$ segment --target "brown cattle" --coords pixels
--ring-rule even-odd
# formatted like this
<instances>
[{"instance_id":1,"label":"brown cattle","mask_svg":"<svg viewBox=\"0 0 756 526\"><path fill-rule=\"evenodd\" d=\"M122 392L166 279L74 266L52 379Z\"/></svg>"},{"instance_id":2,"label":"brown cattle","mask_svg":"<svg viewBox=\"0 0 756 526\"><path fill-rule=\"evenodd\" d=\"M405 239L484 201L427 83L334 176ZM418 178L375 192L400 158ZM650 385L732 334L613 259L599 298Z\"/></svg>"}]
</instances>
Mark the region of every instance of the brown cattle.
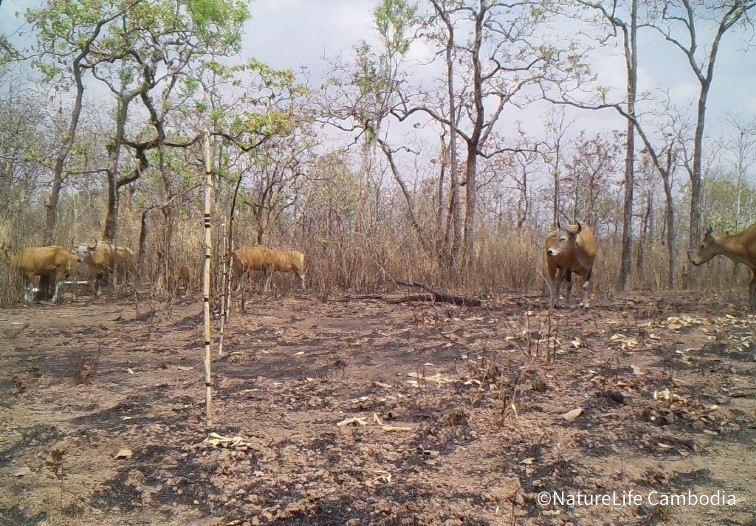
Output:
<instances>
[{"instance_id":1,"label":"brown cattle","mask_svg":"<svg viewBox=\"0 0 756 526\"><path fill-rule=\"evenodd\" d=\"M242 246L234 252L234 264L233 273L238 279L237 291L241 286L243 277L247 272L264 270L266 277L264 291L268 290L274 271L296 273L300 279L302 289L305 289L305 279L304 254L298 251L280 251L261 246Z\"/></svg>"},{"instance_id":2,"label":"brown cattle","mask_svg":"<svg viewBox=\"0 0 756 526\"><path fill-rule=\"evenodd\" d=\"M703 240L694 257L690 257L692 263L697 266L707 262L718 255L722 255L736 262L745 264L752 270L753 276L749 285L749 301L751 310L756 312L756 222L743 231L733 235L727 235L715 236L711 227L707 229Z\"/></svg>"},{"instance_id":3,"label":"brown cattle","mask_svg":"<svg viewBox=\"0 0 756 526\"><path fill-rule=\"evenodd\" d=\"M103 281L115 272L124 275L135 275L136 271L136 259L132 250L127 247L100 241L95 241L91 244L80 244L77 248L77 252L81 260L87 264L91 272L95 277L97 291L99 292Z\"/></svg>"},{"instance_id":4,"label":"brown cattle","mask_svg":"<svg viewBox=\"0 0 756 526\"><path fill-rule=\"evenodd\" d=\"M594 234L590 228L576 221L576 224L563 228L557 223L558 229L552 232L546 240L544 249L550 281L550 307L560 306L560 290L562 281L567 281L567 292L566 301L568 307L571 303L572 285L571 277L573 273L582 277L583 303L584 309L589 307L589 281L592 275L592 269L597 249Z\"/></svg>"},{"instance_id":5,"label":"brown cattle","mask_svg":"<svg viewBox=\"0 0 756 526\"><path fill-rule=\"evenodd\" d=\"M10 251L10 247L3 244L0 249L13 265L15 265L22 275L23 282L25 289L25 301L29 300L34 277L38 276L42 278L55 276L56 286L52 301L57 301L59 289L63 280L78 273L79 258L70 253L60 246L27 247L16 253Z\"/></svg>"}]
</instances>

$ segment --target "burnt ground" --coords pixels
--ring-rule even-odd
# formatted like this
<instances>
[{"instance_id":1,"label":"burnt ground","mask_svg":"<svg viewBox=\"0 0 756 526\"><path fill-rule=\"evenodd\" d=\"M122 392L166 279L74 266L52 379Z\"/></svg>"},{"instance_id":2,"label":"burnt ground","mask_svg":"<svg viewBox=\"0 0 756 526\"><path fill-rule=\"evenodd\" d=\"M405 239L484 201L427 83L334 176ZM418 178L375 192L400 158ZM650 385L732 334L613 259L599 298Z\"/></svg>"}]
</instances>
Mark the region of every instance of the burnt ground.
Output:
<instances>
[{"instance_id":1,"label":"burnt ground","mask_svg":"<svg viewBox=\"0 0 756 526\"><path fill-rule=\"evenodd\" d=\"M544 297L505 294L477 309L419 302L390 304L382 299L343 295L324 302L315 295L254 296L243 316L236 311L226 329L224 356L213 356L213 424L206 429L201 304L197 299L137 315L133 303L90 299L60 306L40 305L0 310L0 524L93 525L358 525L725 524L755 524L756 418L754 375L756 316L744 314L744 298L639 293L596 301L592 310L546 310ZM542 504L537 498L541 491L589 495L617 493L618 505ZM662 495L721 495L721 505L659 504ZM643 501L620 504L630 490ZM76 384L76 374L89 383Z\"/></svg>"}]
</instances>

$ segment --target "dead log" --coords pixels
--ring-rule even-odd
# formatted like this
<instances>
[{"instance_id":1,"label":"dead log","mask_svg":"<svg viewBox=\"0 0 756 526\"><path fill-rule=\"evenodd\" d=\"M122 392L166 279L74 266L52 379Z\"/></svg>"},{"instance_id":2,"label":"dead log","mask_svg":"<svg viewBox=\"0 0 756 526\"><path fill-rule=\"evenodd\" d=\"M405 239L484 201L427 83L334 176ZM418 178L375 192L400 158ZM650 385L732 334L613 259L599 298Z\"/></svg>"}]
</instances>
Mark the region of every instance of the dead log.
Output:
<instances>
[{"instance_id":1,"label":"dead log","mask_svg":"<svg viewBox=\"0 0 756 526\"><path fill-rule=\"evenodd\" d=\"M385 301L390 304L398 304L411 302L416 301L423 301L430 302L435 301L435 297L431 294L414 294L410 295L408 294L401 297L386 299Z\"/></svg>"},{"instance_id":2,"label":"dead log","mask_svg":"<svg viewBox=\"0 0 756 526\"><path fill-rule=\"evenodd\" d=\"M385 300L385 295L381 294L361 294L357 295L344 295L336 301L343 302L350 302L356 300Z\"/></svg>"},{"instance_id":3,"label":"dead log","mask_svg":"<svg viewBox=\"0 0 756 526\"><path fill-rule=\"evenodd\" d=\"M395 284L422 289L432 294L435 300L440 302L451 303L455 305L466 306L481 306L482 304L481 299L472 298L461 296L453 295L449 293L435 289L422 282L410 282L399 280L393 280Z\"/></svg>"}]
</instances>

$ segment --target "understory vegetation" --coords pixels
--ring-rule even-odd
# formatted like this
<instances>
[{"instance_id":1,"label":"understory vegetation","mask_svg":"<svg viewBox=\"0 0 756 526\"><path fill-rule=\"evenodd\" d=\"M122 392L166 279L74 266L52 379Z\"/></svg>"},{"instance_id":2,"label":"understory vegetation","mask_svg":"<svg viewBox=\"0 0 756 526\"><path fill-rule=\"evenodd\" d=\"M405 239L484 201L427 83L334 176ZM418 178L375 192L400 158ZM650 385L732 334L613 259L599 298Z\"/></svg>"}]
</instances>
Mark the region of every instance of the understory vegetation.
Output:
<instances>
[{"instance_id":1,"label":"understory vegetation","mask_svg":"<svg viewBox=\"0 0 756 526\"><path fill-rule=\"evenodd\" d=\"M556 224L582 220L597 232L599 250L594 277L597 295L625 289L740 288L749 271L717 259L701 270L691 269L687 257L709 225L718 233L740 231L756 220L754 117L720 112L709 119L686 100L672 100L663 87L625 97L626 87L637 85L637 67L650 59L626 46L630 38L647 44L652 34L666 36L673 56L691 42L687 63L695 76L718 58L706 41L749 38L751 3L737 1L688 11L677 1L628 6L610 16L595 5L579 1L549 4L538 9L483 1L458 2L385 0L373 12L375 32L345 56L329 57L320 81L252 59L240 59L250 10L241 0L51 1L26 12L23 30L0 40L0 240L13 247L78 244L100 239L129 247L139 256L139 290L165 291L173 268L189 266L194 290L198 289L203 255L204 130L211 136L214 289L218 291L223 253L247 243L304 251L309 286L322 292L338 289L374 291L392 287L392 279L420 280L441 288L488 296L504 290L535 291L544 289L543 239ZM596 56L636 65L624 84L604 85L594 72ZM0 301L6 305L19 299L20 281L6 259L0 263ZM600 110L614 113L613 130L594 130L587 120ZM580 38L556 30L567 22L586 28ZM705 104L713 66L693 99ZM701 31L688 35L681 13Z\"/></svg>"}]
</instances>

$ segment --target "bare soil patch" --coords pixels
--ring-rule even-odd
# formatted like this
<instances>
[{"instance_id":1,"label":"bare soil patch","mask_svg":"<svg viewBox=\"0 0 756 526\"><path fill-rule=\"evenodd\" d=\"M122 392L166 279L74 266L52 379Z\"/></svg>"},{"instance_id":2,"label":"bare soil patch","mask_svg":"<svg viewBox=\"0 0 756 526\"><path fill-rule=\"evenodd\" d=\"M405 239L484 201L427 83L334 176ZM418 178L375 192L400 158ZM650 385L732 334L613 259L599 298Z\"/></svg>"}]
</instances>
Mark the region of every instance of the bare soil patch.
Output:
<instances>
[{"instance_id":1,"label":"bare soil patch","mask_svg":"<svg viewBox=\"0 0 756 526\"><path fill-rule=\"evenodd\" d=\"M137 317L132 303L91 300L60 306L41 305L0 310L0 524L124 525L128 524L223 525L259 524L312 525L706 524L754 524L756 509L754 437L756 433L754 372L756 316L744 314L743 298L637 294L597 301L593 309L547 311L546 297L506 294L478 308L424 302L390 303L377 298L334 297L324 303L315 295L253 296L244 315L235 312L226 333L224 356L213 358L215 424L205 428L201 302L188 300L170 310ZM626 494L631 490L644 496L643 503L617 506L543 505L538 493ZM736 505L653 505L646 497L651 490L661 494L736 495ZM207 443L210 432L222 437Z\"/></svg>"}]
</instances>

